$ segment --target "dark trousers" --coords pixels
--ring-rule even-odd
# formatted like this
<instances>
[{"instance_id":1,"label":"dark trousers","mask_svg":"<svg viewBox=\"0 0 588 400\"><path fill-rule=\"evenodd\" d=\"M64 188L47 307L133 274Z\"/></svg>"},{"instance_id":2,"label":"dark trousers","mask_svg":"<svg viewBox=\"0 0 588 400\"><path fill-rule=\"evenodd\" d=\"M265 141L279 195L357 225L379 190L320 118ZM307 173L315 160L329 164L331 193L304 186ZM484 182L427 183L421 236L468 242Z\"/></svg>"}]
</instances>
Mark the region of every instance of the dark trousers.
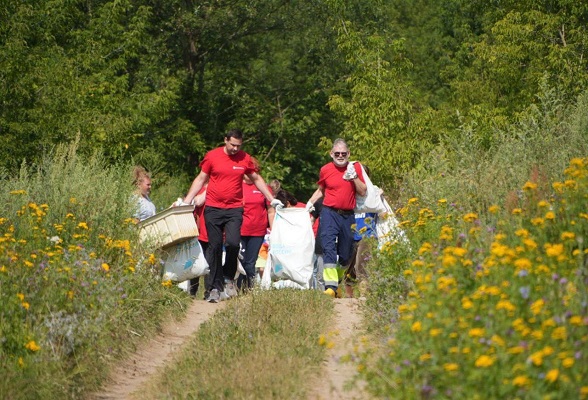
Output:
<instances>
[{"instance_id":1,"label":"dark trousers","mask_svg":"<svg viewBox=\"0 0 588 400\"><path fill-rule=\"evenodd\" d=\"M243 216L243 208L237 208L225 209L206 206L204 212L205 219L209 242L205 257L209 265L210 271L205 280L206 291L209 292L213 289L224 290L224 278L234 279L237 269L237 264L240 245L240 232ZM223 241L223 233L224 235L224 244L226 253L224 267L222 263Z\"/></svg>"},{"instance_id":2,"label":"dark trousers","mask_svg":"<svg viewBox=\"0 0 588 400\"><path fill-rule=\"evenodd\" d=\"M255 280L255 266L259 253L261 247L265 236L241 236L241 253L242 257L241 262L246 274L246 278L242 275L239 276L238 284L239 288L244 286L249 288L253 287ZM243 282L247 282L247 284L243 286Z\"/></svg>"},{"instance_id":3,"label":"dark trousers","mask_svg":"<svg viewBox=\"0 0 588 400\"><path fill-rule=\"evenodd\" d=\"M320 230L319 235L323 249L323 258L325 264L336 264L338 261L341 266L347 266L350 260L354 242L351 228L355 220L354 214L342 215L332 209L324 206L320 215Z\"/></svg>"}]
</instances>

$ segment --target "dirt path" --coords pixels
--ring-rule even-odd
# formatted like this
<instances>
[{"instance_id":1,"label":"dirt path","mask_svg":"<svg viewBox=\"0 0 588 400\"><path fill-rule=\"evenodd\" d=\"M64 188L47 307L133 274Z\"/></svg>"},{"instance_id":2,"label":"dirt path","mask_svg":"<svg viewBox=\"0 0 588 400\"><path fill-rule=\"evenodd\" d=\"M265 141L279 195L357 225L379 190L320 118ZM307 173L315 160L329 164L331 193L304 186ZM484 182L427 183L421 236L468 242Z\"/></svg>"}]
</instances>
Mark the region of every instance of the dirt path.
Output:
<instances>
[{"instance_id":1,"label":"dirt path","mask_svg":"<svg viewBox=\"0 0 588 400\"><path fill-rule=\"evenodd\" d=\"M132 393L137 392L151 377L161 367L171 360L175 353L181 349L183 345L197 330L202 323L212 316L214 312L228 303L213 304L200 300L194 300L187 312L186 318L179 322L170 323L157 337L140 347L135 354L116 368L111 375L110 381L101 392L89 396L89 400L120 400L129 399ZM363 399L367 398L359 386L355 385L351 391L345 390L345 385L355 375L356 369L355 364L341 361L344 357L352 354L353 348L358 343L359 329L361 324L360 303L359 299L335 299L335 318L333 329L326 334L331 345L322 369L322 375L313 385L308 400L319 400L336 398L342 400Z\"/></svg>"},{"instance_id":2,"label":"dirt path","mask_svg":"<svg viewBox=\"0 0 588 400\"><path fill-rule=\"evenodd\" d=\"M323 369L323 375L314 384L308 400L323 400L332 399L345 400L366 399L370 397L364 392L362 384L351 382L356 373L356 363L346 361L353 353L354 347L360 345L361 327L361 314L360 307L362 302L358 299L335 299L335 316L333 328L326 336L327 343L333 347L328 350L327 358L324 362Z\"/></svg>"},{"instance_id":3,"label":"dirt path","mask_svg":"<svg viewBox=\"0 0 588 400\"><path fill-rule=\"evenodd\" d=\"M88 397L92 400L118 400L128 399L132 393L138 390L157 370L171 360L173 356L197 330L201 324L209 318L217 310L226 305L226 303L214 304L201 300L194 300L182 321L171 323L163 328L162 333L147 343L143 344L134 355L117 367L111 375L110 382L101 392Z\"/></svg>"}]
</instances>

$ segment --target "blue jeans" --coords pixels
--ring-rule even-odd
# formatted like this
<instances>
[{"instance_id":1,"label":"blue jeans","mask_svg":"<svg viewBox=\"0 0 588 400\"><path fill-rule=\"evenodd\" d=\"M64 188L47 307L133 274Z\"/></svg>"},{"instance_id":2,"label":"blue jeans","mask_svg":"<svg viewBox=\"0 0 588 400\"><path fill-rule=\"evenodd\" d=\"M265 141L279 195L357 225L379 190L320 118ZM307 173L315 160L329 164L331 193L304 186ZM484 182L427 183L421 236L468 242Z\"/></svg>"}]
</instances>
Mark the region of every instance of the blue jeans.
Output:
<instances>
[{"instance_id":1,"label":"blue jeans","mask_svg":"<svg viewBox=\"0 0 588 400\"><path fill-rule=\"evenodd\" d=\"M241 236L241 263L246 273L246 276L240 275L237 282L239 288L243 288L243 282L246 281L247 283L246 287L251 288L254 286L256 273L255 266L259 253L261 247L265 236Z\"/></svg>"}]
</instances>

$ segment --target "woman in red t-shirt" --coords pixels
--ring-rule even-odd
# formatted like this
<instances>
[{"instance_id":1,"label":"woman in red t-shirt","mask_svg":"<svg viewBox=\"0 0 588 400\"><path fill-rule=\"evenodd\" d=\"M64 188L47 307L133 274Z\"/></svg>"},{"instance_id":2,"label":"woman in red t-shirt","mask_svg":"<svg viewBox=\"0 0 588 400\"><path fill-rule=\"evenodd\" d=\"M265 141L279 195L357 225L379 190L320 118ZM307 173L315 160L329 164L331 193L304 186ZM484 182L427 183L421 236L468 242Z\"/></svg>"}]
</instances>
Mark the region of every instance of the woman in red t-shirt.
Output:
<instances>
[{"instance_id":1,"label":"woman in red t-shirt","mask_svg":"<svg viewBox=\"0 0 588 400\"><path fill-rule=\"evenodd\" d=\"M243 221L241 227L241 241L240 260L246 275L240 275L237 281L238 289L245 289L252 288L255 283L255 266L261 246L262 246L267 229L269 225L268 220L268 210L271 206L259 189L253 183L246 174L244 175L242 184L243 196ZM253 164L259 169L259 164L257 160L252 157Z\"/></svg>"},{"instance_id":2,"label":"woman in red t-shirt","mask_svg":"<svg viewBox=\"0 0 588 400\"><path fill-rule=\"evenodd\" d=\"M194 199L195 207L193 213L197 226L199 235L198 240L202 248L203 253L205 253L208 246L208 237L205 223L204 214L204 201L205 201L207 185L204 185L197 195ZM200 277L190 279L189 292L190 296L195 296L198 292Z\"/></svg>"}]
</instances>

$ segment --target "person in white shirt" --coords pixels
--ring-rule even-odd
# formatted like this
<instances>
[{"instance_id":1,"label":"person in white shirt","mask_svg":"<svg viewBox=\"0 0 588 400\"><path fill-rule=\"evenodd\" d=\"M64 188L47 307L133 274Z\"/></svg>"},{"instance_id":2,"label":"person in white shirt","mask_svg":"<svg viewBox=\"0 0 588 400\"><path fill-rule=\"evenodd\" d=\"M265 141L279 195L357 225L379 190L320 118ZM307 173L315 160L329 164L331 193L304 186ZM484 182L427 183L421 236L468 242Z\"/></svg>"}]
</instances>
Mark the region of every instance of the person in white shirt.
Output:
<instances>
[{"instance_id":1,"label":"person in white shirt","mask_svg":"<svg viewBox=\"0 0 588 400\"><path fill-rule=\"evenodd\" d=\"M151 175L142 166L135 166L133 170L133 181L136 186L135 197L138 204L134 217L138 221L136 222L142 221L156 214L156 207L149 197L151 190Z\"/></svg>"}]
</instances>

